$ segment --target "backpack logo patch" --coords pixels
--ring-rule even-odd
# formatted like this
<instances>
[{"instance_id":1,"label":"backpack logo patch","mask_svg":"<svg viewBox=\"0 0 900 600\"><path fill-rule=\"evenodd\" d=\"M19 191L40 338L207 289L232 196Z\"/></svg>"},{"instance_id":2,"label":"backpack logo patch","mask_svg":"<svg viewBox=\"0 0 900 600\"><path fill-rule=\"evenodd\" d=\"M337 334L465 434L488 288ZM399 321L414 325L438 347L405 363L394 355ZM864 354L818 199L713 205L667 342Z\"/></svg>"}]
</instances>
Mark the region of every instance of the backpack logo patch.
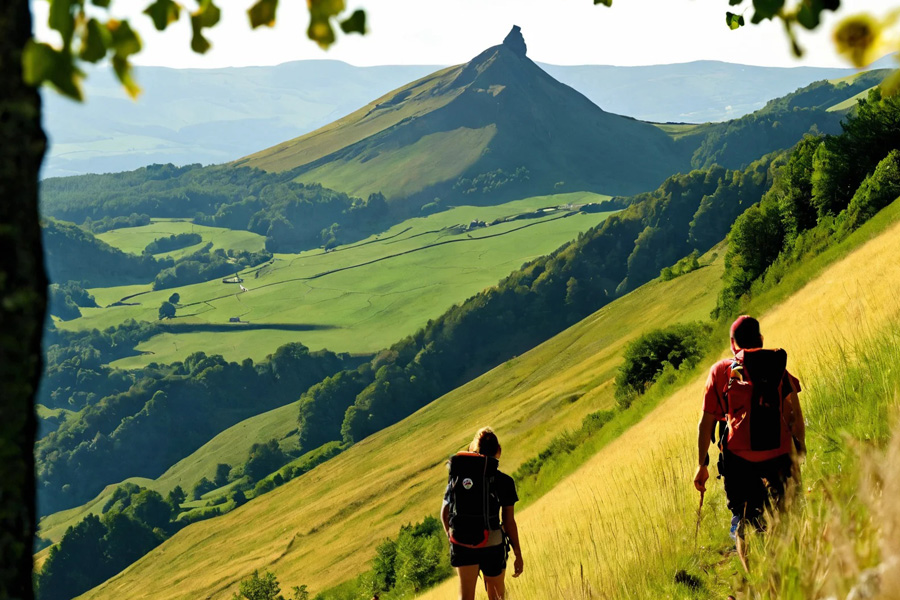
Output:
<instances>
[{"instance_id":1,"label":"backpack logo patch","mask_svg":"<svg viewBox=\"0 0 900 600\"><path fill-rule=\"evenodd\" d=\"M472 479L470 478L465 478L462 483L463 487L467 490L471 489L472 488L474 484Z\"/></svg>"}]
</instances>

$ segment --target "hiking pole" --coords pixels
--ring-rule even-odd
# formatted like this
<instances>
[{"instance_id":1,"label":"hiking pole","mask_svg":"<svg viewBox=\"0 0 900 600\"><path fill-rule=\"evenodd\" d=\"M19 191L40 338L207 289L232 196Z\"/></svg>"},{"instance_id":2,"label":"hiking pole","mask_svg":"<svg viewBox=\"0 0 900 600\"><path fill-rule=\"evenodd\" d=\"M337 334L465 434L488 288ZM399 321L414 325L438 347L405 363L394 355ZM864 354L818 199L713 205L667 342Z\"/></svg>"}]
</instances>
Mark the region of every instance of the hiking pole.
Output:
<instances>
[{"instance_id":1,"label":"hiking pole","mask_svg":"<svg viewBox=\"0 0 900 600\"><path fill-rule=\"evenodd\" d=\"M694 549L696 553L698 545L699 528L700 528L702 508L703 507L704 497L705 492L701 490L699 504L697 512L697 516L695 532L695 540Z\"/></svg>"}]
</instances>

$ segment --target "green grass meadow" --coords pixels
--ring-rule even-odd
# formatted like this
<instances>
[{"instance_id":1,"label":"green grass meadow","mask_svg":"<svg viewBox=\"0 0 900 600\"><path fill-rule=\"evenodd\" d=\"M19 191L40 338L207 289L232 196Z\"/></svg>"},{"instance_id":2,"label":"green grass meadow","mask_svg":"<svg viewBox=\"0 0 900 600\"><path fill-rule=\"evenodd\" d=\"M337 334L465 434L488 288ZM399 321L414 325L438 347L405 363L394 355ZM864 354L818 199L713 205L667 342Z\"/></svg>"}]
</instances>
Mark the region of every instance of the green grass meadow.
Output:
<instances>
[{"instance_id":1,"label":"green grass meadow","mask_svg":"<svg viewBox=\"0 0 900 600\"><path fill-rule=\"evenodd\" d=\"M553 207L601 201L609 197L590 193L574 193L530 198L491 207L462 206L425 217L408 220L376 236L326 252L320 249L293 255L277 255L272 263L242 272L246 292L218 280L153 292L148 285L90 289L102 308L82 309L83 317L58 325L67 329L105 328L129 319L156 321L159 305L174 292L180 293L180 305L172 325L226 324L235 316L245 323L234 325L234 331L162 333L137 347L144 354L119 360L114 366L132 369L152 362L165 363L181 360L196 351L221 354L231 361L251 358L259 361L285 343L298 341L311 348L363 354L375 352L422 327L449 307L490 286L527 261L550 252L602 221L611 213L579 213ZM132 244L131 251L144 246L161 233L198 227L186 222L167 222L146 226L156 232L137 232L146 238ZM201 227L204 238L221 244L256 243L236 232ZM490 222L547 208L534 218L505 221L495 225L465 230L472 220ZM124 240L131 229L114 231ZM252 329L255 324L265 324L270 329ZM108 306L122 299L128 305ZM309 330L297 331L296 326L309 326Z\"/></svg>"},{"instance_id":2,"label":"green grass meadow","mask_svg":"<svg viewBox=\"0 0 900 600\"><path fill-rule=\"evenodd\" d=\"M148 244L157 239L185 233L196 233L202 235L203 242L177 250L153 255L158 258L166 257L176 259L201 249L207 243L213 243L212 250L218 249L255 252L265 249L265 237L251 232L193 224L189 219L180 220L165 219L153 219L152 224L138 227L115 229L96 235L97 238L123 251L135 254L141 254Z\"/></svg>"}]
</instances>

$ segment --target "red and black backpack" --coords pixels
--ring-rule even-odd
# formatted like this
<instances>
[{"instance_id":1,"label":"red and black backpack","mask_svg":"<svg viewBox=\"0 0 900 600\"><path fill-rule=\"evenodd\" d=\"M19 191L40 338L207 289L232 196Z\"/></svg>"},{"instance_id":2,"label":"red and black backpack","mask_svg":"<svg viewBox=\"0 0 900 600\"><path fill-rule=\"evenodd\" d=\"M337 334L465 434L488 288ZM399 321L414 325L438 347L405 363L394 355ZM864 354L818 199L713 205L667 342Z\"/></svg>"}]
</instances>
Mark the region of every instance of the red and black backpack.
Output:
<instances>
[{"instance_id":1,"label":"red and black backpack","mask_svg":"<svg viewBox=\"0 0 900 600\"><path fill-rule=\"evenodd\" d=\"M720 446L733 451L767 451L779 449L791 435L787 423L784 407L784 400L790 391L782 389L786 382L786 371L787 353L782 349L756 349L739 351L729 369L729 379L722 396L724 401L723 411L728 417L727 437L720 435Z\"/></svg>"}]
</instances>

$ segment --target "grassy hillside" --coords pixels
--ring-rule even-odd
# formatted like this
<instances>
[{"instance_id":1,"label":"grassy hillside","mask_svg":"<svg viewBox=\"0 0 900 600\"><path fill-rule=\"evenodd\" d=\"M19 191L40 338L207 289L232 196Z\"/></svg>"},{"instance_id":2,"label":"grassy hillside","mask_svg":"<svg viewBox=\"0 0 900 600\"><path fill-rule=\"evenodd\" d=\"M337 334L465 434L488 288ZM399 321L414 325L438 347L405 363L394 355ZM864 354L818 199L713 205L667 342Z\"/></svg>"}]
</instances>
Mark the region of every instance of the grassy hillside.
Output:
<instances>
[{"instance_id":1,"label":"grassy hillside","mask_svg":"<svg viewBox=\"0 0 900 600\"><path fill-rule=\"evenodd\" d=\"M329 251L315 250L294 255L277 255L274 263L242 272L247 293L219 280L152 292L150 285L91 289L101 308L83 309L83 317L63 324L66 329L103 329L131 318L156 322L159 305L174 292L179 293L181 306L170 326L183 329L157 336L137 347L146 354L119 360L114 365L129 368L153 362L169 363L200 350L236 361L249 357L259 361L285 342L300 341L312 349L326 348L355 353L373 353L420 327L452 305L493 284L531 258L547 254L580 233L602 222L609 213L576 213L565 206L601 201L609 197L587 192L530 198L493 207L463 206L421 218L410 219L377 236ZM255 234L174 222L161 222L150 226L109 231L101 236L133 250L159 236L156 232L200 232L206 240L224 245L255 244L259 238ZM232 316L246 322L224 332L191 331L191 327L207 324L227 325ZM517 216L531 216L467 230L472 220L491 222ZM107 306L122 299L125 305ZM253 329L261 324L271 328Z\"/></svg>"},{"instance_id":2,"label":"grassy hillside","mask_svg":"<svg viewBox=\"0 0 900 600\"><path fill-rule=\"evenodd\" d=\"M695 380L672 396L625 435L602 450L573 475L522 513L518 519L526 555L526 575L509 585L517 599L531 600L556 595L578 598L695 597L689 590L672 582L676 569L723 569L716 588L702 591L723 598L731 583L734 564L727 557L698 555L692 549L697 496L691 483L696 452L696 425L706 373L700 373ZM852 347L854 341L864 341L900 316L900 304L884 301L900 276L900 265L892 258L900 248L900 206L896 203L844 244L797 276L802 278L851 249L847 256L812 279L807 285L763 316L761 322L767 345L789 350L789 367L808 388L801 398L812 414L819 396L818 376L825 370L834 369L840 361L840 353ZM703 543L720 545L728 530L721 485L713 480L703 519ZM454 598L455 588L450 583L422 596L429 600ZM810 455L809 461L827 460L825 455ZM809 327L809 315L815 315L816 327ZM866 240L881 229L880 235Z\"/></svg>"},{"instance_id":3,"label":"grassy hillside","mask_svg":"<svg viewBox=\"0 0 900 600\"><path fill-rule=\"evenodd\" d=\"M160 253L154 256L176 259L199 250L204 244L212 242L212 250L220 248L228 250L256 252L265 249L265 238L252 232L199 225L193 223L189 220L155 219L151 225L118 229L95 235L97 238L112 246L129 253L141 254L148 244L159 238L167 237L175 234L192 233L200 234L204 240L200 243L173 251Z\"/></svg>"},{"instance_id":4,"label":"grassy hillside","mask_svg":"<svg viewBox=\"0 0 900 600\"><path fill-rule=\"evenodd\" d=\"M669 282L654 282L617 301L539 347L438 400L397 425L368 438L329 463L222 518L188 527L154 552L85 597L113 597L152 586L159 598L196 596L225 597L236 581L256 568L273 568L285 585L308 584L325 587L360 569L373 550L370 541L393 533L398 525L435 512L445 456L463 445L473 428L489 421L503 433L505 470L510 471L544 445L560 427L571 427L586 412L611 405L610 381L626 338L645 328L686 318L703 318L717 287L718 271L707 267ZM642 597L668 584L676 565L665 558L688 546L693 497L690 484L699 396L706 375L701 373L622 437L610 444L562 484L520 513L526 551L526 577L510 585L519 598L544 598L562 589L568 597ZM828 340L851 340L900 315L900 305L882 302L900 276L900 266L892 258L900 248L900 205L894 204L839 246L822 255L759 301L772 303L785 288L792 289L811 278L802 289L767 313L762 320L768 344L789 348L791 369L807 383L836 357L837 342L829 349ZM721 489L716 489L708 500L709 511L721 515ZM450 599L455 593L452 582L426 596ZM720 516L706 523L724 535L726 519ZM819 328L808 327L807 316L815 314ZM656 560L648 573L648 559Z\"/></svg>"},{"instance_id":5,"label":"grassy hillside","mask_svg":"<svg viewBox=\"0 0 900 600\"><path fill-rule=\"evenodd\" d=\"M460 204L465 194L471 194L477 203L492 203L528 189L538 193L579 190L605 191L616 194L629 194L652 189L669 175L687 168L688 159L669 138L650 124L605 112L569 86L559 83L525 56L524 42L515 30L503 44L488 49L466 64L444 69L410 84L321 129L254 154L233 163L273 171L299 170L298 181L319 183L358 196L381 191L389 200L407 200L420 205L437 196Z\"/></svg>"},{"instance_id":6,"label":"grassy hillside","mask_svg":"<svg viewBox=\"0 0 900 600\"><path fill-rule=\"evenodd\" d=\"M504 469L510 472L545 446L553 436L580 423L584 414L613 405L612 384L624 344L645 330L673 321L703 318L713 306L723 263L720 257L712 265L668 282L653 282L603 308L594 315L537 348L501 366L436 401L404 421L362 441L328 463L219 519L192 525L87 597L112 597L150 586L159 598L208 596L227 597L240 578L265 565L275 568L284 584L307 583L317 591L335 584L364 569L374 550L371 540L394 534L399 525L435 512L446 457L465 444L476 427L489 422L500 430L504 444ZM366 532L362 535L348 535L350 531Z\"/></svg>"}]
</instances>

